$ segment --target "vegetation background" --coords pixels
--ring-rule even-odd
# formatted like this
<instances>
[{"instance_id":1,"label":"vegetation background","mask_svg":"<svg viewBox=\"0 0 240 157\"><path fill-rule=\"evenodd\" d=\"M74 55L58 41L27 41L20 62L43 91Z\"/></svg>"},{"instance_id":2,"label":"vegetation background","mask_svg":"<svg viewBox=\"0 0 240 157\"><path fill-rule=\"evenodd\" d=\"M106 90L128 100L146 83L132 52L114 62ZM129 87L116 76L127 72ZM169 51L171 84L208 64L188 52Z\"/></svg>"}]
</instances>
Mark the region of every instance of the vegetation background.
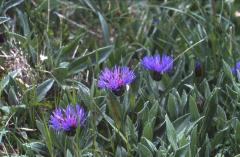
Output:
<instances>
[{"instance_id":1,"label":"vegetation background","mask_svg":"<svg viewBox=\"0 0 240 157\"><path fill-rule=\"evenodd\" d=\"M233 75L230 68L234 66L240 57L239 49L240 1L236 0L140 0L0 0L0 126L0 156L43 156L60 157L64 156L125 157L129 156L148 157L240 157L240 124L239 120L240 112L240 73ZM74 104L79 103L87 110L87 119L84 127L78 128L75 136L69 136L62 132L57 132L48 127L48 121L52 110L58 106L65 106L70 103ZM96 84L101 69L105 67L111 67L115 65L126 65L133 69L136 75L136 79L125 92L123 96L117 97L108 91L99 89ZM171 74L163 76L159 82L152 80L148 72L138 63L144 55L164 52L174 57L174 69ZM195 68L196 62L200 62L200 70Z\"/></svg>"}]
</instances>

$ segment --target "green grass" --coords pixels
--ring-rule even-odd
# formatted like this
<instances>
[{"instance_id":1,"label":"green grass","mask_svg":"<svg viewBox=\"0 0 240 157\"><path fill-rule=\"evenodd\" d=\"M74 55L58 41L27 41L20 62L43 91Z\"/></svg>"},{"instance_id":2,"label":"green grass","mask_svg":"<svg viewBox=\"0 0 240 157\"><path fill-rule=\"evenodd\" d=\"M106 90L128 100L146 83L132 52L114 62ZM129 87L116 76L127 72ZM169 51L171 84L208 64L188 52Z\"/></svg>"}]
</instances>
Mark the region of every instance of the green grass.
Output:
<instances>
[{"instance_id":1,"label":"green grass","mask_svg":"<svg viewBox=\"0 0 240 157\"><path fill-rule=\"evenodd\" d=\"M240 17L236 17L235 13L240 5L239 1L223 0L216 1L179 0L70 0L1 0L0 5L0 38L5 39L0 45L0 156L67 156L122 157L127 156L150 157L221 157L226 156L237 157L240 152L240 103L240 86L239 82L240 74L233 75L230 69L240 57L239 44L240 36L239 31ZM47 125L52 110L58 106L65 106L71 103L79 103L86 109L88 113L84 128L78 128L75 136L71 137L62 132L57 133ZM117 97L109 91L99 89L96 84L100 71L105 67L111 67L115 65L126 65L135 71L136 79L122 97ZM161 81L157 82L153 80L149 74L139 63L140 59L147 54L164 53L174 56L174 71L169 75L163 75ZM196 76L195 65L197 60L202 62L202 70L200 78Z\"/></svg>"}]
</instances>

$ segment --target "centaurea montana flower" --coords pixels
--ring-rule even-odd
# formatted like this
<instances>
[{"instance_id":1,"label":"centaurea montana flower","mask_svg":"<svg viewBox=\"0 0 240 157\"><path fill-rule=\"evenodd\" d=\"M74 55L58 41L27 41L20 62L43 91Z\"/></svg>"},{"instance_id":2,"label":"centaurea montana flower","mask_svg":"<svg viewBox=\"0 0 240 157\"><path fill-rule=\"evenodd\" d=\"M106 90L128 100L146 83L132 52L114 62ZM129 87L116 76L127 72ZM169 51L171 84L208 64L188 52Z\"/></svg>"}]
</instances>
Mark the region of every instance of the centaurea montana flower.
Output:
<instances>
[{"instance_id":1,"label":"centaurea montana flower","mask_svg":"<svg viewBox=\"0 0 240 157\"><path fill-rule=\"evenodd\" d=\"M232 73L235 75L238 73L236 72L240 70L240 60L238 60L235 65L235 66L231 68Z\"/></svg>"},{"instance_id":2,"label":"centaurea montana flower","mask_svg":"<svg viewBox=\"0 0 240 157\"><path fill-rule=\"evenodd\" d=\"M156 54L152 56L145 56L141 61L141 65L142 63L143 67L153 72L153 79L156 80L160 80L161 78L161 74L169 72L173 69L173 57L169 56L165 54L162 55Z\"/></svg>"},{"instance_id":3,"label":"centaurea montana flower","mask_svg":"<svg viewBox=\"0 0 240 157\"><path fill-rule=\"evenodd\" d=\"M112 91L117 95L118 95L117 93L126 85L130 84L135 78L135 76L134 72L127 67L125 66L122 67L118 66L114 66L114 67L110 69L108 68L104 68L101 72L98 81L98 86L99 88L103 88L108 89Z\"/></svg>"},{"instance_id":4,"label":"centaurea montana flower","mask_svg":"<svg viewBox=\"0 0 240 157\"><path fill-rule=\"evenodd\" d=\"M75 133L76 128L80 125L81 128L84 124L86 118L85 116L85 112L83 108L80 105L76 104L76 106L70 105L68 105L65 109L61 108L57 108L53 111L51 117L50 115L49 126L51 127L55 130L57 131L61 131L61 130L65 131L69 133Z\"/></svg>"}]
</instances>

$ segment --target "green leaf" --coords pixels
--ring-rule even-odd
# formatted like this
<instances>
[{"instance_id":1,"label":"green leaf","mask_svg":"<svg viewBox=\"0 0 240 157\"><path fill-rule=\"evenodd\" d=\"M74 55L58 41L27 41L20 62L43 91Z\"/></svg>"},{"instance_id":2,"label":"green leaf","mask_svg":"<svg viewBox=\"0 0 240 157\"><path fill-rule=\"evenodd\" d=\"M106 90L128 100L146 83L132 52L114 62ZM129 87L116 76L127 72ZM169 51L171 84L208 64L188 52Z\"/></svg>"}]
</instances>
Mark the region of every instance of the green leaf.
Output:
<instances>
[{"instance_id":1,"label":"green leaf","mask_svg":"<svg viewBox=\"0 0 240 157\"><path fill-rule=\"evenodd\" d=\"M107 102L109 103L107 103L110 113L110 114L114 120L115 123L118 129L120 129L121 128L122 120L123 117L120 115L123 115L121 109L120 105L121 105L117 99L117 97L110 92L109 91L109 95L107 97Z\"/></svg>"},{"instance_id":2,"label":"green leaf","mask_svg":"<svg viewBox=\"0 0 240 157\"><path fill-rule=\"evenodd\" d=\"M193 129L191 133L191 139L190 146L191 152L191 156L195 156L197 152L198 137L198 126L196 125Z\"/></svg>"},{"instance_id":3,"label":"green leaf","mask_svg":"<svg viewBox=\"0 0 240 157\"><path fill-rule=\"evenodd\" d=\"M70 150L68 148L67 151L67 156L65 157L73 157L73 156Z\"/></svg>"},{"instance_id":4,"label":"green leaf","mask_svg":"<svg viewBox=\"0 0 240 157\"><path fill-rule=\"evenodd\" d=\"M223 129L216 132L214 135L213 139L211 141L211 146L212 148L216 148L220 143L224 143L225 138L223 137L226 137L229 130L229 127L227 127Z\"/></svg>"},{"instance_id":5,"label":"green leaf","mask_svg":"<svg viewBox=\"0 0 240 157\"><path fill-rule=\"evenodd\" d=\"M4 128L1 128L0 133L0 143L2 143L2 141L3 137L9 132Z\"/></svg>"},{"instance_id":6,"label":"green leaf","mask_svg":"<svg viewBox=\"0 0 240 157\"><path fill-rule=\"evenodd\" d=\"M59 68L55 68L52 73L53 73L53 74L57 81L62 82L65 80L68 75L68 68L66 67L57 67Z\"/></svg>"},{"instance_id":7,"label":"green leaf","mask_svg":"<svg viewBox=\"0 0 240 157\"><path fill-rule=\"evenodd\" d=\"M64 60L64 58L68 56L69 57L71 58L72 56L73 51L74 51L79 43L80 39L81 39L81 35L77 35L79 36L76 36L74 40L70 42L62 48L57 57L57 62L61 61L59 60Z\"/></svg>"},{"instance_id":8,"label":"green leaf","mask_svg":"<svg viewBox=\"0 0 240 157\"><path fill-rule=\"evenodd\" d=\"M223 60L223 70L225 75L231 80L233 80L233 76L231 71L231 67Z\"/></svg>"},{"instance_id":9,"label":"green leaf","mask_svg":"<svg viewBox=\"0 0 240 157\"><path fill-rule=\"evenodd\" d=\"M11 1L7 1L3 7L3 14L5 15L8 10L19 5L25 1L23 0L9 0Z\"/></svg>"},{"instance_id":10,"label":"green leaf","mask_svg":"<svg viewBox=\"0 0 240 157\"><path fill-rule=\"evenodd\" d=\"M188 98L187 94L185 90L183 90L181 98L182 99L181 102L182 100L182 105L185 106L187 102Z\"/></svg>"},{"instance_id":11,"label":"green leaf","mask_svg":"<svg viewBox=\"0 0 240 157\"><path fill-rule=\"evenodd\" d=\"M125 129L126 135L127 137L131 137L132 140L136 142L138 141L138 134L137 130L134 125L132 121L128 115L126 119L126 125L125 123L126 127Z\"/></svg>"},{"instance_id":12,"label":"green leaf","mask_svg":"<svg viewBox=\"0 0 240 157\"><path fill-rule=\"evenodd\" d=\"M38 129L41 133L44 138L44 140L47 146L49 153L50 151L51 156L55 156L53 154L53 142L51 138L52 137L50 133L50 130L48 129L48 125L41 122L37 120L36 119L36 124Z\"/></svg>"},{"instance_id":13,"label":"green leaf","mask_svg":"<svg viewBox=\"0 0 240 157\"><path fill-rule=\"evenodd\" d=\"M170 93L168 98L167 109L168 113L172 119L175 119L177 117L178 113L178 108L174 95Z\"/></svg>"},{"instance_id":14,"label":"green leaf","mask_svg":"<svg viewBox=\"0 0 240 157\"><path fill-rule=\"evenodd\" d=\"M194 119L194 121L198 119L199 119L200 115L198 111L198 109L195 98L194 99L191 95L189 99L189 108L191 115L193 121Z\"/></svg>"},{"instance_id":15,"label":"green leaf","mask_svg":"<svg viewBox=\"0 0 240 157\"><path fill-rule=\"evenodd\" d=\"M91 108L95 102L94 101L91 97L89 88L80 82L78 82L78 96L80 97L81 101L83 101L86 106L89 107L90 110Z\"/></svg>"},{"instance_id":16,"label":"green leaf","mask_svg":"<svg viewBox=\"0 0 240 157\"><path fill-rule=\"evenodd\" d=\"M93 12L97 12L96 5L92 2L89 0L83 0L85 3Z\"/></svg>"},{"instance_id":17,"label":"green leaf","mask_svg":"<svg viewBox=\"0 0 240 157\"><path fill-rule=\"evenodd\" d=\"M140 157L153 157L153 155L151 151L145 146L143 144L139 143L138 146L138 153Z\"/></svg>"},{"instance_id":18,"label":"green leaf","mask_svg":"<svg viewBox=\"0 0 240 157\"><path fill-rule=\"evenodd\" d=\"M123 95L124 98L123 99L121 107L123 113L123 117L124 116L128 113L130 105L129 102L129 90L125 90L124 94Z\"/></svg>"},{"instance_id":19,"label":"green leaf","mask_svg":"<svg viewBox=\"0 0 240 157\"><path fill-rule=\"evenodd\" d=\"M115 157L125 157L129 156L127 155L127 151L125 150L126 149L120 146L117 146L116 153L115 152Z\"/></svg>"},{"instance_id":20,"label":"green leaf","mask_svg":"<svg viewBox=\"0 0 240 157\"><path fill-rule=\"evenodd\" d=\"M37 129L39 130L42 135L44 135L44 124L41 122L37 120L36 121Z\"/></svg>"},{"instance_id":21,"label":"green leaf","mask_svg":"<svg viewBox=\"0 0 240 157\"><path fill-rule=\"evenodd\" d=\"M168 150L167 150L161 146L160 146L156 154L156 157L173 157L173 155L170 156L168 152Z\"/></svg>"},{"instance_id":22,"label":"green leaf","mask_svg":"<svg viewBox=\"0 0 240 157\"><path fill-rule=\"evenodd\" d=\"M240 122L238 121L236 126L235 133L235 138L238 144L240 144Z\"/></svg>"},{"instance_id":23,"label":"green leaf","mask_svg":"<svg viewBox=\"0 0 240 157\"><path fill-rule=\"evenodd\" d=\"M127 146L128 148L129 146L129 144L126 138L120 130L116 127L115 128L114 122L110 117L105 114L103 114L104 118L113 129L116 133L120 135L120 136Z\"/></svg>"},{"instance_id":24,"label":"green leaf","mask_svg":"<svg viewBox=\"0 0 240 157\"><path fill-rule=\"evenodd\" d=\"M142 109L139 111L137 115L139 121L140 120L141 120L143 124L148 121L149 114L149 110L148 106L149 102L145 102L143 105Z\"/></svg>"},{"instance_id":25,"label":"green leaf","mask_svg":"<svg viewBox=\"0 0 240 157\"><path fill-rule=\"evenodd\" d=\"M18 99L13 87L11 86L8 93L8 100L10 104L11 105L18 105L19 103Z\"/></svg>"},{"instance_id":26,"label":"green leaf","mask_svg":"<svg viewBox=\"0 0 240 157\"><path fill-rule=\"evenodd\" d=\"M174 150L175 151L176 151L178 146L177 145L177 136L175 128L174 129L173 125L169 119L167 115L165 115L166 127L166 131L168 132L166 132L168 140L173 148Z\"/></svg>"},{"instance_id":27,"label":"green leaf","mask_svg":"<svg viewBox=\"0 0 240 157\"><path fill-rule=\"evenodd\" d=\"M110 45L102 48L100 48L90 53L86 54L86 55L73 60L70 64L68 68L69 68L69 75L72 75L77 73L90 66L92 66L96 64L99 64L106 60L108 56L112 53L113 49L113 47L114 46Z\"/></svg>"},{"instance_id":28,"label":"green leaf","mask_svg":"<svg viewBox=\"0 0 240 157\"><path fill-rule=\"evenodd\" d=\"M33 151L38 154L40 154L44 156L48 156L49 154L47 149L45 145L46 144L44 144L40 142L32 142L23 144L26 148L27 146L27 149L31 149Z\"/></svg>"},{"instance_id":29,"label":"green leaf","mask_svg":"<svg viewBox=\"0 0 240 157\"><path fill-rule=\"evenodd\" d=\"M203 82L204 96L205 98L209 98L211 95L211 91L207 80L205 78Z\"/></svg>"},{"instance_id":30,"label":"green leaf","mask_svg":"<svg viewBox=\"0 0 240 157\"><path fill-rule=\"evenodd\" d=\"M37 95L37 98L38 102L42 101L45 97L48 91L52 88L54 81L53 79L49 79L45 81L38 86L36 90L37 92L36 91Z\"/></svg>"},{"instance_id":31,"label":"green leaf","mask_svg":"<svg viewBox=\"0 0 240 157\"><path fill-rule=\"evenodd\" d=\"M190 119L190 114L188 113L186 114L181 116L176 119L173 123L173 125L177 133L182 131L182 130L186 128L186 126L189 126L191 124Z\"/></svg>"},{"instance_id":32,"label":"green leaf","mask_svg":"<svg viewBox=\"0 0 240 157\"><path fill-rule=\"evenodd\" d=\"M0 25L10 20L10 18L6 17L0 17Z\"/></svg>"},{"instance_id":33,"label":"green leaf","mask_svg":"<svg viewBox=\"0 0 240 157\"><path fill-rule=\"evenodd\" d=\"M15 78L20 72L20 70L15 70L17 71L10 72L6 75L8 76L6 76L1 80L0 85L0 96L1 94L3 89L8 85L11 78Z\"/></svg>"},{"instance_id":34,"label":"green leaf","mask_svg":"<svg viewBox=\"0 0 240 157\"><path fill-rule=\"evenodd\" d=\"M109 29L106 21L100 12L97 12L101 25L103 32L104 39L106 44L109 45L110 43Z\"/></svg>"},{"instance_id":35,"label":"green leaf","mask_svg":"<svg viewBox=\"0 0 240 157\"><path fill-rule=\"evenodd\" d=\"M158 112L159 106L158 102L155 102L150 110L148 114L148 119L151 120L156 117Z\"/></svg>"},{"instance_id":36,"label":"green leaf","mask_svg":"<svg viewBox=\"0 0 240 157\"><path fill-rule=\"evenodd\" d=\"M181 147L176 150L175 157L186 157L188 152L189 152L189 143Z\"/></svg>"},{"instance_id":37,"label":"green leaf","mask_svg":"<svg viewBox=\"0 0 240 157\"><path fill-rule=\"evenodd\" d=\"M16 9L19 20L19 22L23 30L24 35L27 36L29 35L30 31L29 22L28 21L28 17L26 13L21 11L22 10Z\"/></svg>"},{"instance_id":38,"label":"green leaf","mask_svg":"<svg viewBox=\"0 0 240 157\"><path fill-rule=\"evenodd\" d=\"M181 75L181 74L184 70L184 66L182 66L186 63L185 62L183 58L181 59L180 59L176 67L177 67L177 69L173 76L172 75L171 84L176 86L179 82L182 82L178 80L182 80Z\"/></svg>"},{"instance_id":39,"label":"green leaf","mask_svg":"<svg viewBox=\"0 0 240 157\"><path fill-rule=\"evenodd\" d=\"M145 137L150 140L152 140L153 136L153 124L152 124L154 119L151 121L147 122L144 126L143 133L143 137Z\"/></svg>"},{"instance_id":40,"label":"green leaf","mask_svg":"<svg viewBox=\"0 0 240 157\"><path fill-rule=\"evenodd\" d=\"M145 145L146 147L147 145L147 149L148 147L151 152L156 152L157 150L156 145L155 147L154 143L151 142L151 141L144 137L141 138L141 143Z\"/></svg>"},{"instance_id":41,"label":"green leaf","mask_svg":"<svg viewBox=\"0 0 240 157\"><path fill-rule=\"evenodd\" d=\"M215 87L217 88L214 88L212 92L206 101L205 107L206 105L207 107L205 114L205 117L203 121L203 123L200 130L200 134L199 138L200 136L199 142L200 140L200 144L203 144L206 134L207 129L212 125L212 123L211 125L214 116L217 110L217 95L219 88Z\"/></svg>"}]
</instances>

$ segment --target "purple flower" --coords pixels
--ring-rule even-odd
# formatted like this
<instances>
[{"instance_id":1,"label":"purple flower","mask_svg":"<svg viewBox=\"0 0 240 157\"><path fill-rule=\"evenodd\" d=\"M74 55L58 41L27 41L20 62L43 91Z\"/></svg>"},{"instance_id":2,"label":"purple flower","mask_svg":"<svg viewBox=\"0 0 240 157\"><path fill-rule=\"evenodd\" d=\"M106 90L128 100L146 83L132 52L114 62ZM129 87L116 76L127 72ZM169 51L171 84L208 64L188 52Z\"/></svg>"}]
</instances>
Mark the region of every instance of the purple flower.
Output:
<instances>
[{"instance_id":1,"label":"purple flower","mask_svg":"<svg viewBox=\"0 0 240 157\"><path fill-rule=\"evenodd\" d=\"M68 105L65 109L61 108L57 108L53 111L49 121L49 126L53 128L54 130L59 131L63 130L69 132L69 131L73 131L74 132L76 128L80 125L82 127L86 118L84 109L79 105L77 104L76 106L70 105Z\"/></svg>"},{"instance_id":2,"label":"purple flower","mask_svg":"<svg viewBox=\"0 0 240 157\"><path fill-rule=\"evenodd\" d=\"M200 61L201 60L196 60L195 67L195 74L197 77L201 77L202 76L204 71L203 72L203 67Z\"/></svg>"},{"instance_id":3,"label":"purple flower","mask_svg":"<svg viewBox=\"0 0 240 157\"><path fill-rule=\"evenodd\" d=\"M156 17L154 17L152 21L153 26L154 25L158 25L160 22L160 20Z\"/></svg>"},{"instance_id":4,"label":"purple flower","mask_svg":"<svg viewBox=\"0 0 240 157\"><path fill-rule=\"evenodd\" d=\"M198 59L195 64L195 69L197 69L201 68L201 63Z\"/></svg>"},{"instance_id":5,"label":"purple flower","mask_svg":"<svg viewBox=\"0 0 240 157\"><path fill-rule=\"evenodd\" d=\"M147 69L155 72L162 73L160 74L165 73L171 71L173 67L173 57L169 56L165 54L164 53L161 57L159 54L156 54L152 56L146 56L141 60L141 64Z\"/></svg>"},{"instance_id":6,"label":"purple flower","mask_svg":"<svg viewBox=\"0 0 240 157\"><path fill-rule=\"evenodd\" d=\"M98 81L98 87L103 88L109 89L113 91L117 91L124 86L131 83L135 78L135 76L134 72L127 67L125 65L124 67L114 66L112 69L106 68L101 71Z\"/></svg>"},{"instance_id":7,"label":"purple flower","mask_svg":"<svg viewBox=\"0 0 240 157\"><path fill-rule=\"evenodd\" d=\"M235 65L235 66L231 68L232 73L236 75L238 73L236 72L240 70L240 60L238 60Z\"/></svg>"}]
</instances>

